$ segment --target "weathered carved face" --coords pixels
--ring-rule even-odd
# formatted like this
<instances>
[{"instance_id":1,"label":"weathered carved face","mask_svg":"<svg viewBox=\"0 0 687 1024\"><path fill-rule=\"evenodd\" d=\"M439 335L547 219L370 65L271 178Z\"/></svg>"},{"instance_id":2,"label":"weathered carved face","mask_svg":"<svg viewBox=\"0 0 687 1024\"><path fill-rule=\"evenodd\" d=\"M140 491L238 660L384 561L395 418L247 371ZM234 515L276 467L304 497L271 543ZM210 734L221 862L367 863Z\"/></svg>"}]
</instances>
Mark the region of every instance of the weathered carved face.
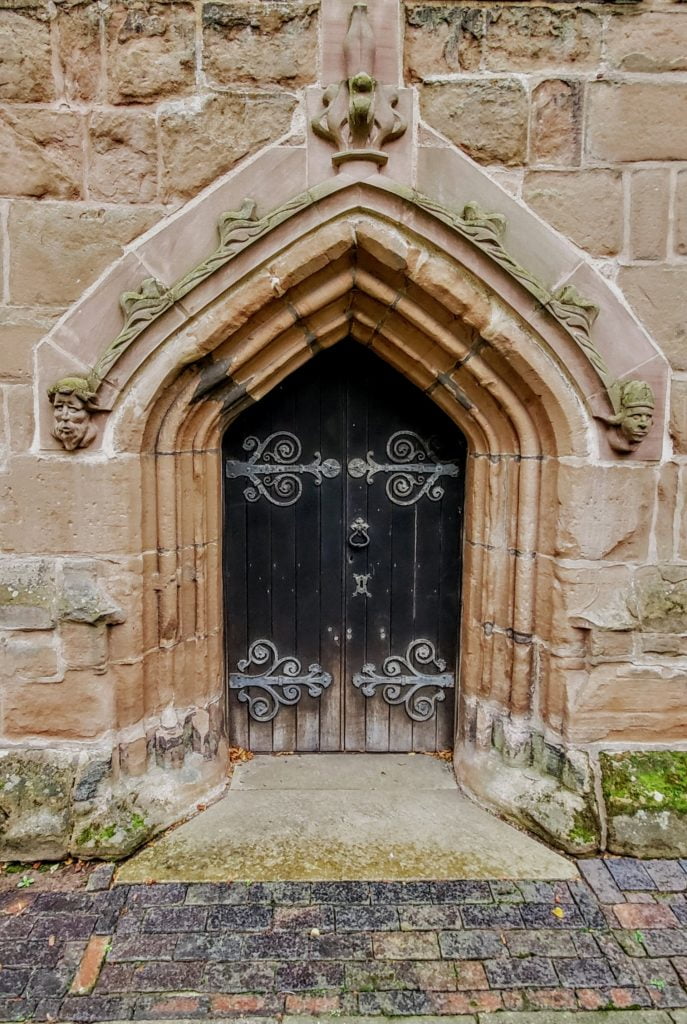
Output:
<instances>
[{"instance_id":1,"label":"weathered carved face","mask_svg":"<svg viewBox=\"0 0 687 1024\"><path fill-rule=\"evenodd\" d=\"M54 422L52 434L67 450L73 450L79 447L84 447L90 443L94 435L94 429L91 423L91 416L85 402L74 393L64 393L58 392L53 399L53 414Z\"/></svg>"},{"instance_id":2,"label":"weathered carved face","mask_svg":"<svg viewBox=\"0 0 687 1024\"><path fill-rule=\"evenodd\" d=\"M617 427L631 445L639 445L647 435L652 425L653 419L653 409L648 406L632 406L622 409L621 418Z\"/></svg>"}]
</instances>

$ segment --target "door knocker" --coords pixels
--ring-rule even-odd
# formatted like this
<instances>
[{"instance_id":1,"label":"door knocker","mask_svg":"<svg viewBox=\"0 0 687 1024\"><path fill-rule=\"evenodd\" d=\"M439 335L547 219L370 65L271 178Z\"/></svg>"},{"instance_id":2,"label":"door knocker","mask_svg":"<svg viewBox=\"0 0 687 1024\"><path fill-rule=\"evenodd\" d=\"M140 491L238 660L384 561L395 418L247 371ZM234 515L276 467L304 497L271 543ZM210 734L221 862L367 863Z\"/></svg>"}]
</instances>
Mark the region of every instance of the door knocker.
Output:
<instances>
[{"instance_id":1,"label":"door knocker","mask_svg":"<svg viewBox=\"0 0 687 1024\"><path fill-rule=\"evenodd\" d=\"M350 547L357 548L363 548L369 545L370 541L368 532L369 528L369 524L361 517L357 517L350 525L350 531L348 541Z\"/></svg>"}]
</instances>

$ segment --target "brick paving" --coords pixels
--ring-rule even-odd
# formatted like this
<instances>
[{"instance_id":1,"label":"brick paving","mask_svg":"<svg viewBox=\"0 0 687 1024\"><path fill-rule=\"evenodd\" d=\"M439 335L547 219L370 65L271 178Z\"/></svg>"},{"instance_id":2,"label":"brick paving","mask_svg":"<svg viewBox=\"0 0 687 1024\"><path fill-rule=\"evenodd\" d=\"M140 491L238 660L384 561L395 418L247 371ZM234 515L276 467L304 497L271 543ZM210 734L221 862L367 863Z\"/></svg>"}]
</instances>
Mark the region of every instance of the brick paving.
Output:
<instances>
[{"instance_id":1,"label":"brick paving","mask_svg":"<svg viewBox=\"0 0 687 1024\"><path fill-rule=\"evenodd\" d=\"M526 1021L606 1020L606 1009L619 1024L686 1024L687 1015L687 861L638 861L627 857L580 861L582 880L570 883L473 881L172 884L112 886L112 867L100 865L81 891L5 891L0 902L0 1020L84 1021L238 1019L269 1022L292 1016L444 1018L447 1022Z\"/></svg>"}]
</instances>

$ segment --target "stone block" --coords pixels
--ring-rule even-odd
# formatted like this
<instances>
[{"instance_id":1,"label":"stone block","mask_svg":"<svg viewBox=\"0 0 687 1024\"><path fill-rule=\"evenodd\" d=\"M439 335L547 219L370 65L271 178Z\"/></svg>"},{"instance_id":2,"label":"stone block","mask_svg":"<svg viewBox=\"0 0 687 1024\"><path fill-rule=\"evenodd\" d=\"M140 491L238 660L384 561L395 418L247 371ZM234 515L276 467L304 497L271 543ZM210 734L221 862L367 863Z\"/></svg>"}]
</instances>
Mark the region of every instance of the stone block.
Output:
<instances>
[{"instance_id":1,"label":"stone block","mask_svg":"<svg viewBox=\"0 0 687 1024\"><path fill-rule=\"evenodd\" d=\"M0 628L27 630L44 630L52 628L56 623L56 580L54 563L48 559L34 558L24 559L5 556L0 561Z\"/></svg>"},{"instance_id":2,"label":"stone block","mask_svg":"<svg viewBox=\"0 0 687 1024\"><path fill-rule=\"evenodd\" d=\"M608 819L608 847L611 852L644 857L684 857L687 853L687 754L683 751L655 750L618 753L601 753L599 757L601 770L602 788Z\"/></svg>"},{"instance_id":3,"label":"stone block","mask_svg":"<svg viewBox=\"0 0 687 1024\"><path fill-rule=\"evenodd\" d=\"M140 551L141 499L138 463L112 459L100 462L85 462L77 458L42 460L27 456L12 460L13 474L0 476L0 508L3 521L3 543L6 550L39 554L55 551L78 552L84 557L89 554ZM29 508L33 511L29 518L22 513Z\"/></svg>"},{"instance_id":4,"label":"stone block","mask_svg":"<svg viewBox=\"0 0 687 1024\"><path fill-rule=\"evenodd\" d=\"M637 613L643 629L652 632L687 634L687 565L662 565L643 567L637 571L635 579L635 591L637 607Z\"/></svg>"},{"instance_id":5,"label":"stone block","mask_svg":"<svg viewBox=\"0 0 687 1024\"><path fill-rule=\"evenodd\" d=\"M634 663L604 664L594 666L581 686L570 697L570 706L566 728L569 740L574 743L613 742L622 743L683 742L687 737L687 722L684 716L684 671L678 666L662 665Z\"/></svg>"},{"instance_id":6,"label":"stone block","mask_svg":"<svg viewBox=\"0 0 687 1024\"><path fill-rule=\"evenodd\" d=\"M29 737L38 737L44 740L91 740L103 735L112 728L114 720L114 696L104 677L89 671L67 671L63 681L50 684L31 682L6 684L3 699L3 728L6 738L16 741Z\"/></svg>"},{"instance_id":7,"label":"stone block","mask_svg":"<svg viewBox=\"0 0 687 1024\"><path fill-rule=\"evenodd\" d=\"M69 101L93 101L104 93L104 75L103 56L101 52L101 30L103 26L103 10L96 4L85 4L81 6L60 6L57 21L58 57L65 98Z\"/></svg>"},{"instance_id":8,"label":"stone block","mask_svg":"<svg viewBox=\"0 0 687 1024\"><path fill-rule=\"evenodd\" d=\"M653 266L621 267L618 276L618 284L636 314L661 348L675 370L687 370L687 309L683 300L687 287L687 265L675 265L657 264Z\"/></svg>"},{"instance_id":9,"label":"stone block","mask_svg":"<svg viewBox=\"0 0 687 1024\"><path fill-rule=\"evenodd\" d=\"M35 424L34 415L33 389L31 385L17 383L5 388L5 403L8 429L9 452L24 453L30 449L33 440Z\"/></svg>"},{"instance_id":10,"label":"stone block","mask_svg":"<svg viewBox=\"0 0 687 1024\"><path fill-rule=\"evenodd\" d=\"M675 548L675 530L676 516L680 516L678 509L679 481L679 467L677 462L669 462L661 466L658 477L656 521L654 526L656 558L659 562L670 563L677 555ZM684 627L687 633L687 620Z\"/></svg>"},{"instance_id":11,"label":"stone block","mask_svg":"<svg viewBox=\"0 0 687 1024\"><path fill-rule=\"evenodd\" d=\"M533 7L516 5L503 7L494 6L487 13L486 43L484 53L484 66L492 70L513 72L518 71L528 72L551 68L595 68L600 60L602 31L600 20L597 15L587 10L557 10L547 6Z\"/></svg>"},{"instance_id":12,"label":"stone block","mask_svg":"<svg viewBox=\"0 0 687 1024\"><path fill-rule=\"evenodd\" d=\"M63 677L62 667L57 639L55 632L36 632L5 635L0 637L0 678L15 683L37 682L44 683L59 682Z\"/></svg>"},{"instance_id":13,"label":"stone block","mask_svg":"<svg viewBox=\"0 0 687 1024\"><path fill-rule=\"evenodd\" d=\"M582 108L580 83L553 78L543 82L533 88L530 136L530 159L534 164L578 165L580 161Z\"/></svg>"},{"instance_id":14,"label":"stone block","mask_svg":"<svg viewBox=\"0 0 687 1024\"><path fill-rule=\"evenodd\" d=\"M185 110L180 104L174 110L161 113L160 119L163 198L189 197L229 169L239 160L288 131L296 104L295 97L284 94L250 95L228 92L205 97Z\"/></svg>"},{"instance_id":15,"label":"stone block","mask_svg":"<svg viewBox=\"0 0 687 1024\"><path fill-rule=\"evenodd\" d=\"M92 560L75 560L64 563L62 568L63 578L59 604L60 619L92 626L100 623L115 624L123 621L124 616L120 607L100 586L98 578L98 564Z\"/></svg>"},{"instance_id":16,"label":"stone block","mask_svg":"<svg viewBox=\"0 0 687 1024\"><path fill-rule=\"evenodd\" d=\"M480 80L434 83L422 86L420 90L420 107L422 117L433 127L463 149L479 163L524 164L526 157L528 107L527 96L521 83L515 79Z\"/></svg>"},{"instance_id":17,"label":"stone block","mask_svg":"<svg viewBox=\"0 0 687 1024\"><path fill-rule=\"evenodd\" d=\"M644 467L616 466L583 467L561 466L559 470L557 553L567 558L630 560L646 558L651 530L656 484L656 475L653 469Z\"/></svg>"},{"instance_id":18,"label":"stone block","mask_svg":"<svg viewBox=\"0 0 687 1024\"><path fill-rule=\"evenodd\" d=\"M474 8L422 3L408 3L406 7L405 53L404 58L407 78L415 82L431 76L479 69L487 15L485 11Z\"/></svg>"},{"instance_id":19,"label":"stone block","mask_svg":"<svg viewBox=\"0 0 687 1024\"><path fill-rule=\"evenodd\" d=\"M675 453L681 455L687 455L687 380L676 379L672 381L671 394L670 421L669 430L673 441Z\"/></svg>"},{"instance_id":20,"label":"stone block","mask_svg":"<svg viewBox=\"0 0 687 1024\"><path fill-rule=\"evenodd\" d=\"M50 23L47 17L35 17L35 12L27 13L4 9L0 25L0 101L10 101L30 103L50 101L54 98L54 87L51 65Z\"/></svg>"},{"instance_id":21,"label":"stone block","mask_svg":"<svg viewBox=\"0 0 687 1024\"><path fill-rule=\"evenodd\" d=\"M13 322L9 313L7 321L0 317L0 381L30 381L32 373L32 361L34 345L43 335L49 327L42 327L38 316L34 322Z\"/></svg>"},{"instance_id":22,"label":"stone block","mask_svg":"<svg viewBox=\"0 0 687 1024\"><path fill-rule=\"evenodd\" d=\"M556 229L593 255L606 257L616 255L623 246L623 195L621 174L613 171L591 170L587 171L536 171L526 174L523 189L523 197L529 205Z\"/></svg>"},{"instance_id":23,"label":"stone block","mask_svg":"<svg viewBox=\"0 0 687 1024\"><path fill-rule=\"evenodd\" d=\"M642 82L594 82L588 85L588 103L586 148L590 157L604 161L621 162L676 160L687 159L687 84L646 81Z\"/></svg>"},{"instance_id":24,"label":"stone block","mask_svg":"<svg viewBox=\"0 0 687 1024\"><path fill-rule=\"evenodd\" d=\"M108 653L107 634L107 628L104 623L97 625L69 622L63 622L60 629L60 636L62 643L62 653L65 664L68 669L92 669L97 673L105 672Z\"/></svg>"},{"instance_id":25,"label":"stone block","mask_svg":"<svg viewBox=\"0 0 687 1024\"><path fill-rule=\"evenodd\" d=\"M96 796L101 783L110 776L112 769L112 757L101 757L95 756L90 752L84 752L80 755L75 774L75 781L73 793L73 799L77 802L93 800Z\"/></svg>"},{"instance_id":26,"label":"stone block","mask_svg":"<svg viewBox=\"0 0 687 1024\"><path fill-rule=\"evenodd\" d=\"M0 751L0 813L3 819L3 826L0 838L0 855L4 859L58 859L66 855L70 825L69 807L74 777L74 755L55 751L26 751L19 752Z\"/></svg>"},{"instance_id":27,"label":"stone block","mask_svg":"<svg viewBox=\"0 0 687 1024\"><path fill-rule=\"evenodd\" d=\"M687 71L687 18L684 11L679 8L664 11L643 11L640 17L613 17L609 19L605 37L605 56L610 66L629 72L646 72Z\"/></svg>"},{"instance_id":28,"label":"stone block","mask_svg":"<svg viewBox=\"0 0 687 1024\"><path fill-rule=\"evenodd\" d=\"M316 76L317 60L317 12L320 4L301 0L269 6L260 3L231 0L231 2L208 2L203 5L202 14L203 36L203 68L210 82L218 84L244 83L264 88L266 84L281 83L291 87L313 82Z\"/></svg>"},{"instance_id":29,"label":"stone block","mask_svg":"<svg viewBox=\"0 0 687 1024\"><path fill-rule=\"evenodd\" d=\"M65 306L79 296L107 265L121 255L122 247L150 227L158 219L158 210L140 207L116 209L87 204L21 202L10 209L9 233L12 256L10 271L10 292L13 303L28 302L60 306Z\"/></svg>"},{"instance_id":30,"label":"stone block","mask_svg":"<svg viewBox=\"0 0 687 1024\"><path fill-rule=\"evenodd\" d=\"M189 4L152 4L146 9L134 8L122 3L114 4L107 28L107 96L111 103L152 103L166 96L178 97L189 94L195 88L195 23L193 7Z\"/></svg>"},{"instance_id":31,"label":"stone block","mask_svg":"<svg viewBox=\"0 0 687 1024\"><path fill-rule=\"evenodd\" d=\"M13 108L0 111L0 191L3 195L42 198L73 199L82 197L84 143L82 118L78 114L50 110Z\"/></svg>"},{"instance_id":32,"label":"stone block","mask_svg":"<svg viewBox=\"0 0 687 1024\"><path fill-rule=\"evenodd\" d=\"M674 241L675 251L681 255L687 255L687 171L680 171L677 175L676 193L675 202L675 237Z\"/></svg>"},{"instance_id":33,"label":"stone block","mask_svg":"<svg viewBox=\"0 0 687 1024\"><path fill-rule=\"evenodd\" d=\"M152 115L128 111L101 111L93 111L89 122L90 154L88 177L89 194L91 199L108 202L118 202L147 203L155 200L157 192L157 173L158 157L155 119Z\"/></svg>"},{"instance_id":34,"label":"stone block","mask_svg":"<svg viewBox=\"0 0 687 1024\"><path fill-rule=\"evenodd\" d=\"M652 169L635 171L631 177L630 226L630 249L632 258L642 260L656 260L665 259L667 255L670 199L670 172L666 169Z\"/></svg>"},{"instance_id":35,"label":"stone block","mask_svg":"<svg viewBox=\"0 0 687 1024\"><path fill-rule=\"evenodd\" d=\"M135 795L115 789L110 793L103 793L93 806L86 804L83 811L75 807L76 812L70 846L70 850L78 856L85 858L110 858L117 859L128 854L148 839L154 831L154 826L146 820L146 816L137 805Z\"/></svg>"}]
</instances>

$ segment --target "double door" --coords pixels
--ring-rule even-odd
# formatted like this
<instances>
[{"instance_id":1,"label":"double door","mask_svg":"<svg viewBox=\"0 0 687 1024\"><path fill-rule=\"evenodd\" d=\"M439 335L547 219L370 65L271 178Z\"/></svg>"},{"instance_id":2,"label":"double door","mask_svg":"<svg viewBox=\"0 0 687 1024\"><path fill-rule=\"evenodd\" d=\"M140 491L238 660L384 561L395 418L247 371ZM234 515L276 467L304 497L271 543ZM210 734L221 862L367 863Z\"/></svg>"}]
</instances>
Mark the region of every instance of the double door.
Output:
<instances>
[{"instance_id":1,"label":"double door","mask_svg":"<svg viewBox=\"0 0 687 1024\"><path fill-rule=\"evenodd\" d=\"M461 538L465 452L465 439L430 400L368 350L345 341L317 356L229 427L223 442L225 493L224 562L229 742L256 751L432 751L452 746L459 628Z\"/></svg>"}]
</instances>

